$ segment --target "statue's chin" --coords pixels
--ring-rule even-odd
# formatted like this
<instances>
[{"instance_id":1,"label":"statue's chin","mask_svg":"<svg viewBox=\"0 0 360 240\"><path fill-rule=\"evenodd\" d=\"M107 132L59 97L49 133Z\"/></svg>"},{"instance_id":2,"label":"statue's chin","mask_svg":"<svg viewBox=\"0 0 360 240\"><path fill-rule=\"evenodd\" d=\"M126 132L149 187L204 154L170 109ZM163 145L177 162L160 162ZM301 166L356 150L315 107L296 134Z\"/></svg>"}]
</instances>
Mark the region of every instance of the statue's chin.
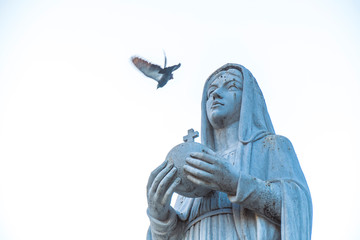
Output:
<instances>
[{"instance_id":1,"label":"statue's chin","mask_svg":"<svg viewBox=\"0 0 360 240\"><path fill-rule=\"evenodd\" d=\"M223 125L226 119L226 114L222 113L222 111L217 110L219 109L213 109L215 110L211 110L211 112L208 116L209 121L213 127L219 126L220 128Z\"/></svg>"},{"instance_id":2,"label":"statue's chin","mask_svg":"<svg viewBox=\"0 0 360 240\"><path fill-rule=\"evenodd\" d=\"M239 114L234 114L232 115L228 113L220 112L213 112L208 118L210 123L214 129L222 129L227 127L238 121L240 117Z\"/></svg>"}]
</instances>

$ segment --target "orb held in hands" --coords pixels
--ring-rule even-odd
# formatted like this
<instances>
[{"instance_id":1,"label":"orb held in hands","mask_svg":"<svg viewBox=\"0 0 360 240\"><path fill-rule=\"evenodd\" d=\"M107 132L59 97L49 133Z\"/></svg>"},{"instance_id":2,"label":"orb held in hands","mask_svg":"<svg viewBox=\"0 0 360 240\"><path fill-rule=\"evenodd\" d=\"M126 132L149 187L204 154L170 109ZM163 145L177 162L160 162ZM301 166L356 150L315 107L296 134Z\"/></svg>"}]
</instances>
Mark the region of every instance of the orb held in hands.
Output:
<instances>
[{"instance_id":1,"label":"orb held in hands","mask_svg":"<svg viewBox=\"0 0 360 240\"><path fill-rule=\"evenodd\" d=\"M181 183L175 188L175 192L181 195L188 197L194 198L198 197L202 197L208 194L211 190L207 188L197 185L188 180L184 171L183 167L186 162L186 158L190 156L190 153L195 152L208 152L211 150L204 145L195 142L194 138L198 137L198 132L196 132L192 129L190 129L187 136L184 136L184 142L178 145L171 149L166 158L166 161L173 163L176 168L178 169L177 172L178 177L181 178Z\"/></svg>"}]
</instances>

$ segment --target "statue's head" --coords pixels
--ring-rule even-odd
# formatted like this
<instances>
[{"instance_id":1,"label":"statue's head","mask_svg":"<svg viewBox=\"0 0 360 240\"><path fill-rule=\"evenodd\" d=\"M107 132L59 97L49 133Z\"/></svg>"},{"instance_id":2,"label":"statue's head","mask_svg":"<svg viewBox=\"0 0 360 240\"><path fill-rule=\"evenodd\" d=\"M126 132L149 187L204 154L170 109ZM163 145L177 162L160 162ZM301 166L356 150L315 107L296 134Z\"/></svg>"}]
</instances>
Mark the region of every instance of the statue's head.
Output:
<instances>
[{"instance_id":1,"label":"statue's head","mask_svg":"<svg viewBox=\"0 0 360 240\"><path fill-rule=\"evenodd\" d=\"M208 119L213 128L223 128L232 124L240 119L240 113L241 103L243 84L243 78L242 74L239 70L232 68L225 70L221 71L214 75L212 77L209 81L208 87L206 91L206 111Z\"/></svg>"},{"instance_id":2,"label":"statue's head","mask_svg":"<svg viewBox=\"0 0 360 240\"><path fill-rule=\"evenodd\" d=\"M254 141L258 139L265 134L273 134L274 130L266 106L264 98L255 78L253 76L250 71L241 65L237 64L228 63L218 69L206 80L203 92L202 101L202 126L201 135L202 143L212 148L214 147L214 136L213 138L214 129L225 127L237 121L239 125L238 132L239 141L244 143Z\"/></svg>"}]
</instances>

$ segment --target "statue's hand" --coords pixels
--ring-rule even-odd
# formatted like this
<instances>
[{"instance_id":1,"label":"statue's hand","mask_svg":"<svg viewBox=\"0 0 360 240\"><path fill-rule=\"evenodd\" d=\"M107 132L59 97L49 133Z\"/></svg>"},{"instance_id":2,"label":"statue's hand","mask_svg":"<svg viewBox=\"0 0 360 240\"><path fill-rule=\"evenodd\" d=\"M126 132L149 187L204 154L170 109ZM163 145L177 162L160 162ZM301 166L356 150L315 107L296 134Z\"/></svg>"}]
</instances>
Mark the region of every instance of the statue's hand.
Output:
<instances>
[{"instance_id":1,"label":"statue's hand","mask_svg":"<svg viewBox=\"0 0 360 240\"><path fill-rule=\"evenodd\" d=\"M176 174L177 169L171 164L165 162L162 164L152 172L149 178L147 186L147 194L148 208L148 212L150 216L161 221L167 220L169 216L170 204L172 195L176 186L180 183L180 178L176 178Z\"/></svg>"},{"instance_id":2,"label":"statue's hand","mask_svg":"<svg viewBox=\"0 0 360 240\"><path fill-rule=\"evenodd\" d=\"M220 157L215 156L215 153L202 153L196 152L189 155L191 156L186 159L187 164L184 165L184 169L188 175L187 174L187 178L194 183L203 186L210 188L214 190L221 191L226 193L230 195L236 195L237 186L239 177L239 172L234 166L224 159Z\"/></svg>"}]
</instances>

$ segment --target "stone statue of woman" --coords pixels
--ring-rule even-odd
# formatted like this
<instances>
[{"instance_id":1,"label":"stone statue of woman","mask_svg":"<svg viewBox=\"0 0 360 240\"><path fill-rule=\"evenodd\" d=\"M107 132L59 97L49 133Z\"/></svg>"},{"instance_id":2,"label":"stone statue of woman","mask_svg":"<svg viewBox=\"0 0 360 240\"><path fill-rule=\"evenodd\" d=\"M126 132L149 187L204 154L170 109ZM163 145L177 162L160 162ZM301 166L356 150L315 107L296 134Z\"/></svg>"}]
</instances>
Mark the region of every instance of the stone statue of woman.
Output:
<instances>
[{"instance_id":1,"label":"stone statue of woman","mask_svg":"<svg viewBox=\"0 0 360 240\"><path fill-rule=\"evenodd\" d=\"M250 240L257 239L261 240L278 239L292 240L296 239L303 240L311 238L312 217L312 205L310 192L291 142L286 138L275 134L262 93L254 77L245 67L237 64L226 64L210 75L205 84L202 97L201 142L214 151L204 152L194 152L187 158L184 167L188 180L199 186L210 188L212 191L204 197L190 198L179 195L173 209L170 205L171 197L180 180L176 174L177 169L171 164L166 162L153 171L149 178L147 189L148 205L148 213L150 224L147 239L226 240L245 239Z\"/></svg>"}]
</instances>

